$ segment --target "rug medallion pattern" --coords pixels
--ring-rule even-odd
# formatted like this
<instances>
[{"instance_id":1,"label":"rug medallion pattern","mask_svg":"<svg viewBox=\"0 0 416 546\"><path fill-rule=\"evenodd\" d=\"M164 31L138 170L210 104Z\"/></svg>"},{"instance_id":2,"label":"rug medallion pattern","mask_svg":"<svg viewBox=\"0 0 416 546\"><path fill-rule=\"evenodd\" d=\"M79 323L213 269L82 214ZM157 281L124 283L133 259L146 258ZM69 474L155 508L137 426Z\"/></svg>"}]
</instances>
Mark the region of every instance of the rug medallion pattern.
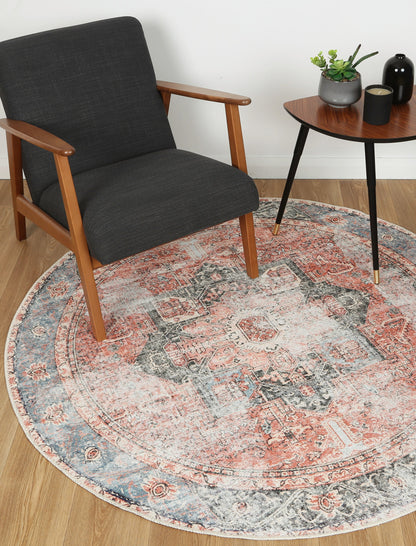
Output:
<instances>
[{"instance_id":1,"label":"rug medallion pattern","mask_svg":"<svg viewBox=\"0 0 416 546\"><path fill-rule=\"evenodd\" d=\"M270 236L278 202L264 199L255 219L261 277L253 281L246 276L237 221L233 221L101 269L96 273L109 339L97 345L92 336L73 256L69 253L38 281L22 304L11 327L6 350L9 393L16 412L29 438L43 454L76 482L111 503L157 522L203 533L250 538L284 538L327 535L372 526L412 511L416 505L416 240L414 235L386 222L379 222L381 284L373 285L368 217L358 212L310 202L290 201L278 237Z\"/></svg>"}]
</instances>

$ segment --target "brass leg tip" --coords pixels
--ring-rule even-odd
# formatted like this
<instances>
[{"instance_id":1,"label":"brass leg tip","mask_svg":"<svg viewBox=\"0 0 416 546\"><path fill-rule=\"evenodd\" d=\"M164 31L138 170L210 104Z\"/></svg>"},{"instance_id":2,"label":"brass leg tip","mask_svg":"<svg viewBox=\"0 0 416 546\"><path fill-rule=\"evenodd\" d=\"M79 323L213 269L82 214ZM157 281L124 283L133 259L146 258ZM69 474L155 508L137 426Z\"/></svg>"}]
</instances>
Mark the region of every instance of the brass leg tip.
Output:
<instances>
[{"instance_id":1,"label":"brass leg tip","mask_svg":"<svg viewBox=\"0 0 416 546\"><path fill-rule=\"evenodd\" d=\"M281 225L276 223L273 230L273 235L277 235L279 231L280 226Z\"/></svg>"},{"instance_id":2,"label":"brass leg tip","mask_svg":"<svg viewBox=\"0 0 416 546\"><path fill-rule=\"evenodd\" d=\"M379 274L379 270L374 270L374 284L379 284L380 280Z\"/></svg>"}]
</instances>

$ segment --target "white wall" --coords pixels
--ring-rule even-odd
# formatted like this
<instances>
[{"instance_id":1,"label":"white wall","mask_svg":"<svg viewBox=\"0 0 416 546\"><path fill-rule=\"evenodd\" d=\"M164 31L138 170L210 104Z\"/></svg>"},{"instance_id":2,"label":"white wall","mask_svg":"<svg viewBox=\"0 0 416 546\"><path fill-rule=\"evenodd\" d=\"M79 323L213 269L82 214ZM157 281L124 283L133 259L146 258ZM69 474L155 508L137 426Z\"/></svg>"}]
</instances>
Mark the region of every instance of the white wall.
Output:
<instances>
[{"instance_id":1,"label":"white wall","mask_svg":"<svg viewBox=\"0 0 416 546\"><path fill-rule=\"evenodd\" d=\"M315 2L308 0L211 0L207 2L191 0L72 0L68 5L54 0L0 0L0 40L52 28L121 15L133 15L140 19L144 27L158 78L224 90L250 96L253 104L241 109L249 171L252 176L259 178L284 178L287 173L299 125L283 110L283 101L317 94L319 71L308 59L320 50L337 49L341 57L348 57L358 43L362 43L362 54L379 49L379 55L361 64L363 85L381 82L383 63L395 53L403 52L416 62L416 0L403 0L396 4L390 0L352 0L342 3L326 0ZM223 106L175 97L171 104L170 118L178 146L228 161L227 140ZM333 139L311 132L298 173L302 178L365 178L365 172L362 144ZM416 142L376 145L378 178L416 178ZM8 177L4 134L0 136L0 178Z\"/></svg>"}]
</instances>

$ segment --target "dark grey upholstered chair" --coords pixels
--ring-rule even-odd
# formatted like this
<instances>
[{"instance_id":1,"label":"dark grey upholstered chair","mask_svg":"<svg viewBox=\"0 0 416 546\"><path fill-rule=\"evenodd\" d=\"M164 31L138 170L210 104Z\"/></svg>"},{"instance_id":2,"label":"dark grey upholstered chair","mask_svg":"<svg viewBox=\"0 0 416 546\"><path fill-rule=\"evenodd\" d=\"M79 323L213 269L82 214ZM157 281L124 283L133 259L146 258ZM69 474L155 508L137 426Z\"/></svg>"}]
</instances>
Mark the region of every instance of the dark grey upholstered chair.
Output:
<instances>
[{"instance_id":1,"label":"dark grey upholstered chair","mask_svg":"<svg viewBox=\"0 0 416 546\"><path fill-rule=\"evenodd\" d=\"M258 194L252 179L248 177L238 107L251 102L247 97L165 82L157 82L140 22L131 17L120 17L40 33L0 42L0 94L7 118L0 121L0 125L6 130L17 239L26 238L25 217L36 223L75 253L93 330L97 340L105 339L106 333L93 272L98 267L217 224L239 217L248 276L255 278L258 272L252 213L258 206ZM176 148L167 117L171 93L225 104L232 166ZM27 181L31 199L24 196L23 171Z\"/></svg>"}]
</instances>

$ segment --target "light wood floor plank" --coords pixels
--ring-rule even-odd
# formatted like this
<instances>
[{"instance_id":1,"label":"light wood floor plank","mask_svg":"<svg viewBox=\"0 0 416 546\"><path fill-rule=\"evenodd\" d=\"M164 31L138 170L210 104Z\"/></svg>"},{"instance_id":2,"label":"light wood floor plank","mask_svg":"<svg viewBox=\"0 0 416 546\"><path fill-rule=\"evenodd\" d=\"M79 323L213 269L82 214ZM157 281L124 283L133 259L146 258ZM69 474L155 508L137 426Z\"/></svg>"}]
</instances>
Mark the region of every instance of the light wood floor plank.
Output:
<instances>
[{"instance_id":1,"label":"light wood floor plank","mask_svg":"<svg viewBox=\"0 0 416 546\"><path fill-rule=\"evenodd\" d=\"M357 532L315 539L268 541L229 539L181 531L153 523L110 505L77 486L41 456L26 438L17 421L8 399L3 372L0 374L0 545L5 546L230 546L412 546L416 544L416 514L412 514L385 524ZM4 347L9 324L25 294L38 277L62 255L66 250L34 226L28 225L28 239L20 243L15 240L8 185L5 181L0 182L0 345ZM291 197L323 202L368 211L365 182L354 180L295 180ZM416 181L395 181L377 182L378 212L380 217L416 232ZM284 185L283 181L257 180L261 195L269 197L280 197Z\"/></svg>"}]
</instances>

